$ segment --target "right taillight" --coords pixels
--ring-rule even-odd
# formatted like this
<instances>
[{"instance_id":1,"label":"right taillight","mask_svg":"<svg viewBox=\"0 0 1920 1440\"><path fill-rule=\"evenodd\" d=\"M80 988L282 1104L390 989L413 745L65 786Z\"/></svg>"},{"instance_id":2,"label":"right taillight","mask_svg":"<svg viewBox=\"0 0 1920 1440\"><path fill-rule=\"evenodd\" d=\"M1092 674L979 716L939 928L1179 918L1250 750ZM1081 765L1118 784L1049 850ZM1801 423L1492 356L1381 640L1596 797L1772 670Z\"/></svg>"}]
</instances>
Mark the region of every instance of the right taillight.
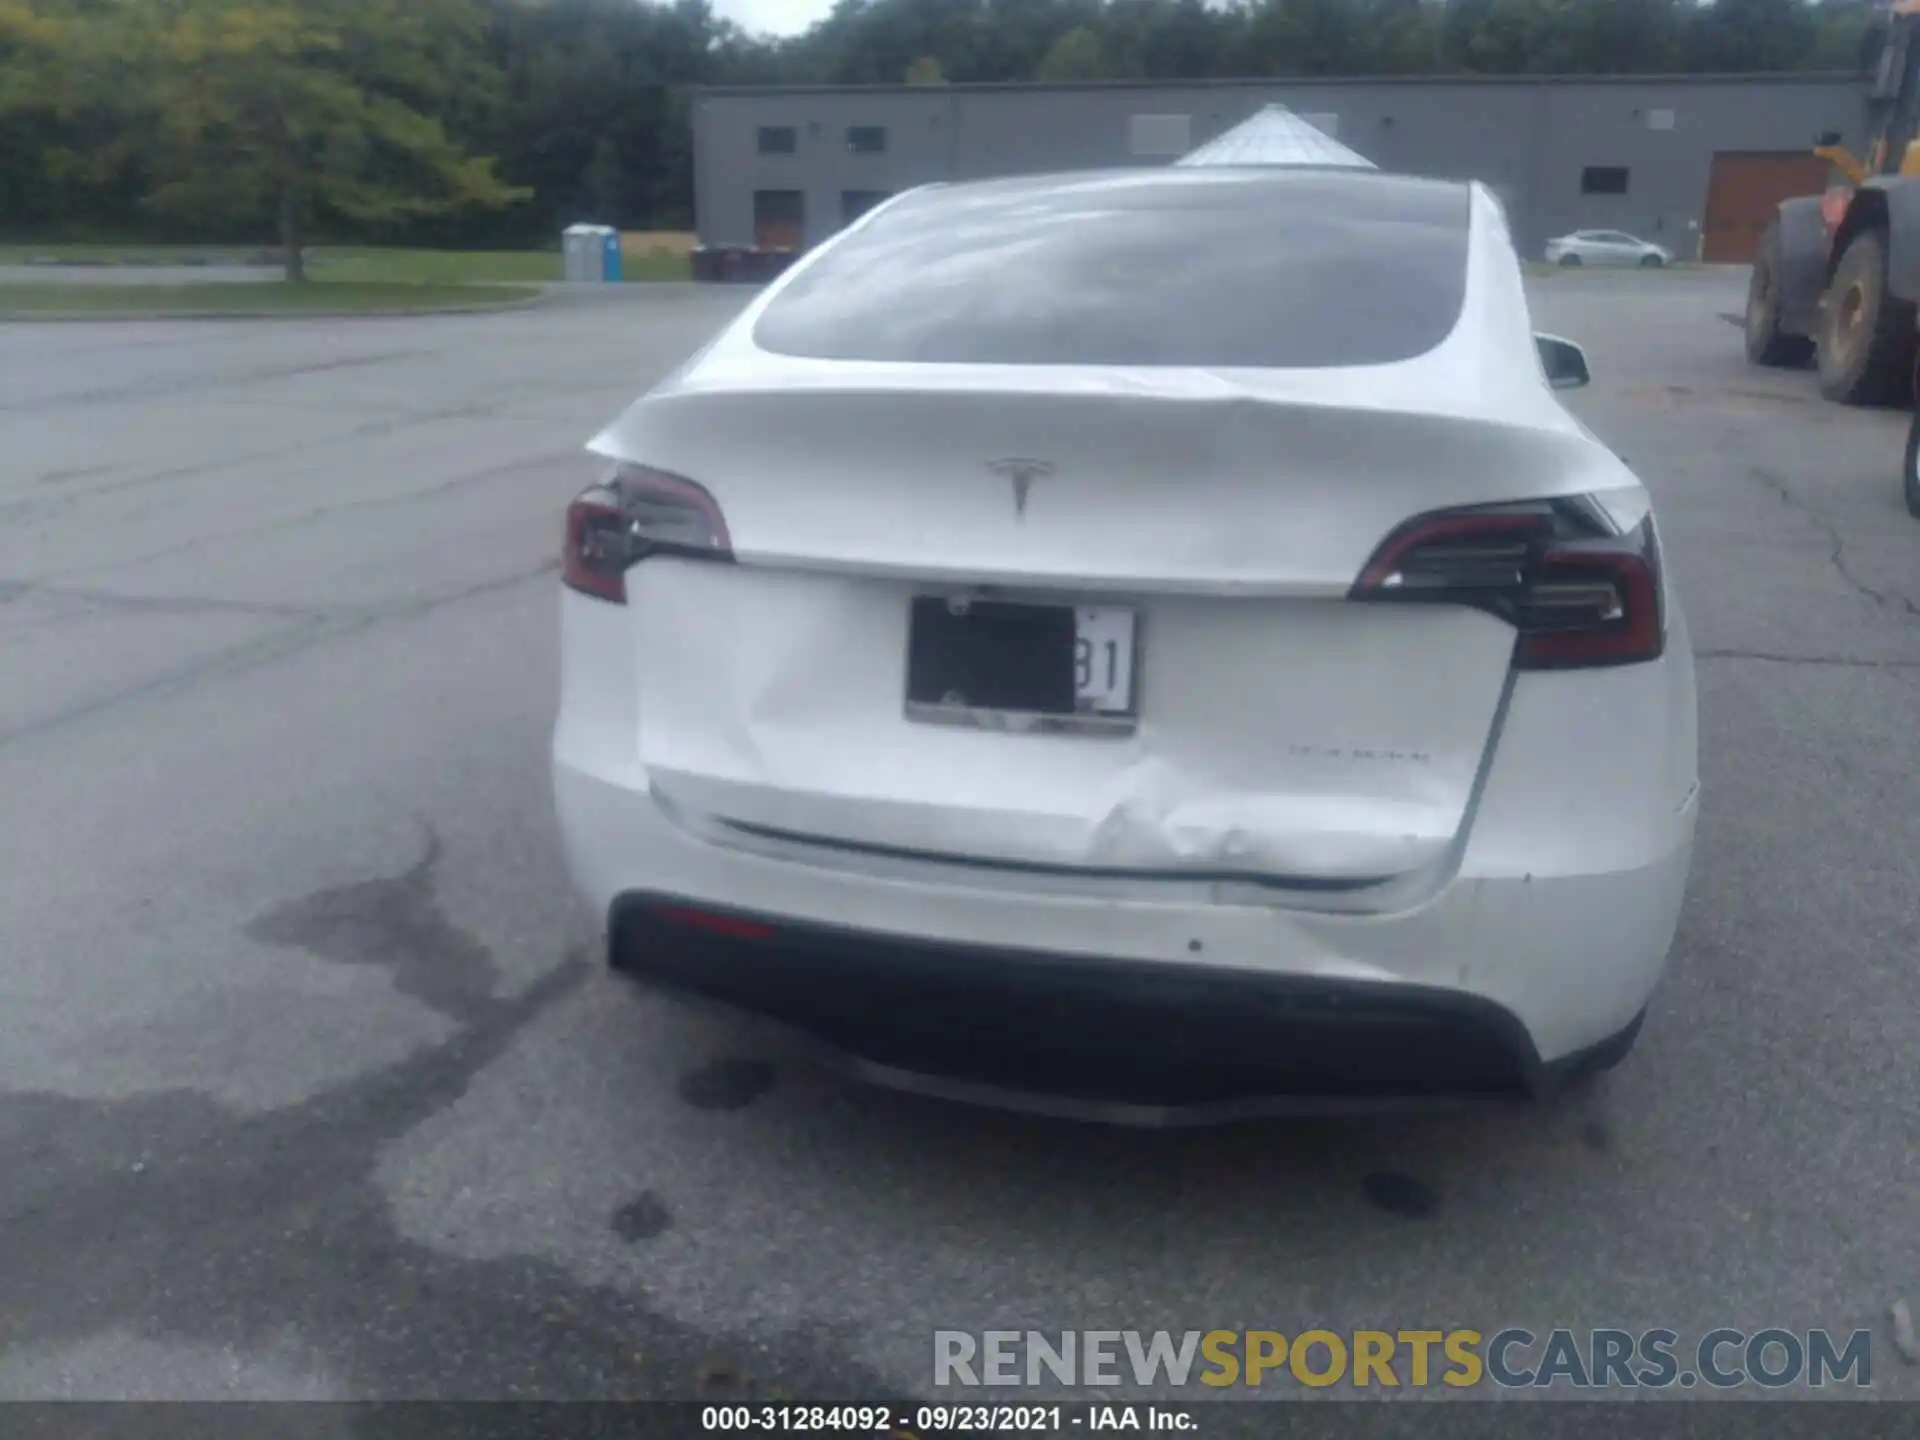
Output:
<instances>
[{"instance_id":1,"label":"right taillight","mask_svg":"<svg viewBox=\"0 0 1920 1440\"><path fill-rule=\"evenodd\" d=\"M1468 605L1511 622L1518 634L1513 663L1523 669L1574 668L1632 664L1661 656L1665 637L1658 541L1650 517L1625 533L1618 532L1598 505L1584 496L1546 501L1453 509L1421 515L1397 528L1379 546L1351 591L1351 599L1372 602Z\"/></svg>"},{"instance_id":2,"label":"right taillight","mask_svg":"<svg viewBox=\"0 0 1920 1440\"><path fill-rule=\"evenodd\" d=\"M567 509L563 547L562 583L579 592L616 603L626 603L625 574L634 565L655 554L717 560L732 559L730 537L722 513L710 493L692 480L643 467L622 464L602 483L582 493Z\"/></svg>"}]
</instances>

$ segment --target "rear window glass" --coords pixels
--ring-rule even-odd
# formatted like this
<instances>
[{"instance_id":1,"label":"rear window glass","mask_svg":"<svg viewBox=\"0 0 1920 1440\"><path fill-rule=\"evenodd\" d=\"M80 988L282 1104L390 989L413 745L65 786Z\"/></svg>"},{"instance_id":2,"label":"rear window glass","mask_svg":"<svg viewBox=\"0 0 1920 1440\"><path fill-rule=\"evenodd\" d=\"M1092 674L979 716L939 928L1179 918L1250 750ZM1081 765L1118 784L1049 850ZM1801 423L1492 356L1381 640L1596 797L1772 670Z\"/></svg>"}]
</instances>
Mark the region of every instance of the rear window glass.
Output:
<instances>
[{"instance_id":1,"label":"rear window glass","mask_svg":"<svg viewBox=\"0 0 1920 1440\"><path fill-rule=\"evenodd\" d=\"M1161 172L989 183L907 197L797 274L759 319L754 338L765 350L812 358L895 362L1305 368L1388 363L1428 352L1452 331L1463 301L1468 243L1468 190L1460 185L1349 172L1207 170L1196 167Z\"/></svg>"}]
</instances>

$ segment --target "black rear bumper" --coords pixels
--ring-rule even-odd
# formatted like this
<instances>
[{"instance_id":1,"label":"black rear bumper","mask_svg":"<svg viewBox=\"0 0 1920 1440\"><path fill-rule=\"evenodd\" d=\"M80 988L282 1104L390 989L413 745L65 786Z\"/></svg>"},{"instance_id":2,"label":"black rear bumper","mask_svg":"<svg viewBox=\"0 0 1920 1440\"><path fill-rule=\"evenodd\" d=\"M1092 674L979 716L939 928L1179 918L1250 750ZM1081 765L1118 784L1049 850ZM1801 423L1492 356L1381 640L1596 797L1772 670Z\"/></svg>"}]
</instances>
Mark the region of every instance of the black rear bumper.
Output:
<instances>
[{"instance_id":1,"label":"black rear bumper","mask_svg":"<svg viewBox=\"0 0 1920 1440\"><path fill-rule=\"evenodd\" d=\"M806 925L655 896L627 895L615 904L609 919L610 960L621 971L778 1021L847 1056L889 1069L1003 1090L1117 1106L1206 1108L1265 1098L1338 1107L1342 1102L1441 1103L1538 1095L1573 1073L1607 1064L1630 1045L1637 1024L1593 1051L1544 1067L1518 1018L1493 1003L1449 991L1026 952L975 949Z\"/></svg>"}]
</instances>

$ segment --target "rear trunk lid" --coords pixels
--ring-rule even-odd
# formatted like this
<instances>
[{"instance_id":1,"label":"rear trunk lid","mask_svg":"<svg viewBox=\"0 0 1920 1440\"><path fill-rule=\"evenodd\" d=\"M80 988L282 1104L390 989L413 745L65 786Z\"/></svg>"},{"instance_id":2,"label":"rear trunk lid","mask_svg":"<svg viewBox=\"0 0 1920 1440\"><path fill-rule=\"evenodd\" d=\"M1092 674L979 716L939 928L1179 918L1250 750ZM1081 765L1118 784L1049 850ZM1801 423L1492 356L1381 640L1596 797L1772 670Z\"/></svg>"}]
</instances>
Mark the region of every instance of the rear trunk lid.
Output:
<instances>
[{"instance_id":1,"label":"rear trunk lid","mask_svg":"<svg viewBox=\"0 0 1920 1440\"><path fill-rule=\"evenodd\" d=\"M643 401L595 443L599 452L690 476L710 490L727 518L737 565L654 557L627 577L639 666L639 754L660 800L693 821L735 832L986 864L1175 877L1239 877L1306 889L1359 891L1443 864L1462 828L1503 700L1515 634L1504 622L1469 608L1365 605L1344 598L1375 547L1402 520L1443 506L1614 489L1636 482L1556 408L1538 424L1440 412L1409 385L1382 379L1356 407L1351 372L1256 378L1222 372L1064 372L1007 386L1003 372L932 366L911 384L857 367L802 366L759 382L673 389ZM916 597L1030 600L1132 616L1136 721L1100 734L925 724L907 715L909 626Z\"/></svg>"}]
</instances>

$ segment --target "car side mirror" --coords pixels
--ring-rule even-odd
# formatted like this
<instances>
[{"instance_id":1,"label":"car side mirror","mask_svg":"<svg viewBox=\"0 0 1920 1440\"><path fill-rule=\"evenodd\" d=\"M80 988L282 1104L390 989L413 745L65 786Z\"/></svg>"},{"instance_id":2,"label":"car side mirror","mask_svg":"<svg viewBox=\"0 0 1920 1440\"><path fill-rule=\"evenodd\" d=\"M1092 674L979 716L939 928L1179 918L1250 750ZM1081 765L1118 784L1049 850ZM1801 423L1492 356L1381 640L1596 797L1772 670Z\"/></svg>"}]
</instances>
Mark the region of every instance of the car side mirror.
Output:
<instances>
[{"instance_id":1,"label":"car side mirror","mask_svg":"<svg viewBox=\"0 0 1920 1440\"><path fill-rule=\"evenodd\" d=\"M1553 389L1572 389L1586 387L1592 379L1585 352L1578 345L1558 337L1536 333L1535 339L1541 365Z\"/></svg>"}]
</instances>

